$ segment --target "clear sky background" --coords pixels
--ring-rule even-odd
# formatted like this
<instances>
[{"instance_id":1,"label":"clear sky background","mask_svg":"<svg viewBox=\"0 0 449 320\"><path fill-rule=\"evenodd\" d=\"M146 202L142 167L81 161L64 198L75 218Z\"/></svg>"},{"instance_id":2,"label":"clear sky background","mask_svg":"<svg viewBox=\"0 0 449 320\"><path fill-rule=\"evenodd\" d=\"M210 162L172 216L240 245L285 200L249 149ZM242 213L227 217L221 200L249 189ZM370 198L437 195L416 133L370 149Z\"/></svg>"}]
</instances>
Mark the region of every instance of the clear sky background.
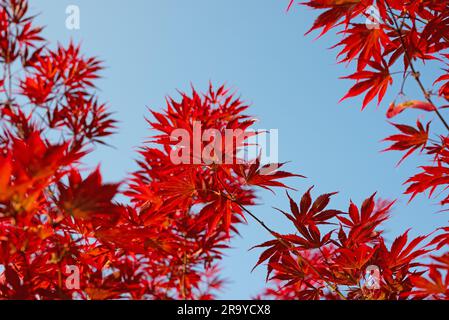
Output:
<instances>
[{"instance_id":1,"label":"clear sky background","mask_svg":"<svg viewBox=\"0 0 449 320\"><path fill-rule=\"evenodd\" d=\"M414 171L419 162L415 156L398 168L394 168L401 155L393 153L379 153L385 146L379 141L394 132L384 117L387 106L397 91L393 89L379 108L372 104L364 112L360 112L360 99L337 104L351 84L337 78L352 71L336 63L334 51L327 49L338 40L332 34L314 42L314 36L304 36L317 13L305 7L297 7L289 13L284 12L289 0L131 0L127 1L107 0L30 0L33 11L41 13L38 19L40 24L46 25L45 36L55 45L58 41L66 45L71 38L81 43L85 54L99 56L108 67L98 84L101 98L108 102L120 123L119 133L107 141L116 148L100 147L88 158L88 165L92 167L101 162L103 174L108 181L120 181L135 168L136 149L150 134L143 116L149 116L146 108L162 109L166 95L177 96L176 89L189 90L191 82L198 90L206 90L209 81L218 84L225 83L240 93L243 99L252 105L249 112L260 120L257 127L267 129L279 129L279 149L281 161L291 161L288 170L305 175L308 179L291 179L288 183L299 191L293 194L298 198L310 185L316 185L315 194L340 191L332 203L335 208L346 209L350 198L358 204L377 190L382 198L399 199L390 222L386 226L386 237L391 240L412 226L412 235L432 231L447 220L447 215L434 213L439 209L434 200L429 200L421 196L408 205L402 184ZM223 273L229 282L219 298L248 299L259 293L265 284L265 267L250 273L261 251L247 251L250 247L267 240L270 236L250 219L249 225L240 227L241 237L233 240L223 262ZM272 207L289 208L285 196L281 191L275 196L268 192L260 194L262 205L254 208L254 212L277 230L288 230L289 225ZM66 7L71 4L78 5L81 10L81 29L77 31L66 30ZM402 122L413 123L419 111L397 117ZM421 98L418 90L410 90L410 97ZM424 81L429 84L431 80L424 74Z\"/></svg>"}]
</instances>

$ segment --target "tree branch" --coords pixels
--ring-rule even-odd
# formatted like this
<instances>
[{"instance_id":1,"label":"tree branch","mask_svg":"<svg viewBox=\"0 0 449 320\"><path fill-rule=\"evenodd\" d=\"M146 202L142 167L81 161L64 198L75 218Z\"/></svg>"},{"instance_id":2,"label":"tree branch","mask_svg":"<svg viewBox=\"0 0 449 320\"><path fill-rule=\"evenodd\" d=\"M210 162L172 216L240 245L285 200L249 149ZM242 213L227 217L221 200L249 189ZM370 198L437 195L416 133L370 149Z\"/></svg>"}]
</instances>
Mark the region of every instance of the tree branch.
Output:
<instances>
[{"instance_id":1,"label":"tree branch","mask_svg":"<svg viewBox=\"0 0 449 320\"><path fill-rule=\"evenodd\" d=\"M449 125L441 114L436 106L433 102L430 94L426 89L421 81L420 74L415 67L412 59L405 43L402 32L395 15L392 9L387 0L385 2L392 19L394 25L393 29L397 32L402 46L404 51L404 54L407 60L412 71L413 76L424 95L427 102L434 106L434 111L445 127L449 132Z\"/></svg>"}]
</instances>

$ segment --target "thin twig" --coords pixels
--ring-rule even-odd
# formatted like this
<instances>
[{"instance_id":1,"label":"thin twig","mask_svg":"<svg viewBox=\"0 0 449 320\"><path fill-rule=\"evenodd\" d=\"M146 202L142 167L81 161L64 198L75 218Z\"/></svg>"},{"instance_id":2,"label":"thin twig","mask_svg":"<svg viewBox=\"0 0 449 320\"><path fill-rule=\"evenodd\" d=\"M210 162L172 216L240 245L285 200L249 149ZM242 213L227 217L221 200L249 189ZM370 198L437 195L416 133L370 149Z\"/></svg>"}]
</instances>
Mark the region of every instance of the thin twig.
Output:
<instances>
[{"instance_id":1,"label":"thin twig","mask_svg":"<svg viewBox=\"0 0 449 320\"><path fill-rule=\"evenodd\" d=\"M277 235L277 233L270 228L260 219L245 207L234 200L229 199L235 203L243 210L249 215L257 222L266 230L272 235L283 245L289 250L294 249L291 245ZM327 280L322 277L321 277L320 273L316 267L312 265L309 261L300 255L298 255L298 258L303 262L318 275L319 275L331 291L333 291L338 295L344 300L346 300L346 298L337 287L328 282Z\"/></svg>"},{"instance_id":2,"label":"thin twig","mask_svg":"<svg viewBox=\"0 0 449 320\"><path fill-rule=\"evenodd\" d=\"M229 192L223 182L219 178L217 172L216 175L218 180L223 187L226 191L226 193L221 193L226 199L236 204L245 212L250 216L260 225L268 232L273 236L284 246L289 250L294 249L291 245L281 238L279 236L276 232L266 225L264 221L260 219L248 209L237 201L234 197L227 194ZM347 298L342 294L338 288L330 283L320 275L320 273L315 266L314 266L306 259L300 255L297 255L301 262L303 262L318 275L320 276L330 290L335 292L338 295L344 300Z\"/></svg>"},{"instance_id":3,"label":"thin twig","mask_svg":"<svg viewBox=\"0 0 449 320\"><path fill-rule=\"evenodd\" d=\"M412 59L408 51L400 28L398 22L392 9L387 0L386 5L394 23L394 30L398 33L400 41L404 51L404 54L407 60L412 71L412 74L419 86L424 95L426 100L433 106L434 111L449 132L449 125L446 121L433 102L430 94L426 89L422 82L420 77L420 73L416 69Z\"/></svg>"}]
</instances>

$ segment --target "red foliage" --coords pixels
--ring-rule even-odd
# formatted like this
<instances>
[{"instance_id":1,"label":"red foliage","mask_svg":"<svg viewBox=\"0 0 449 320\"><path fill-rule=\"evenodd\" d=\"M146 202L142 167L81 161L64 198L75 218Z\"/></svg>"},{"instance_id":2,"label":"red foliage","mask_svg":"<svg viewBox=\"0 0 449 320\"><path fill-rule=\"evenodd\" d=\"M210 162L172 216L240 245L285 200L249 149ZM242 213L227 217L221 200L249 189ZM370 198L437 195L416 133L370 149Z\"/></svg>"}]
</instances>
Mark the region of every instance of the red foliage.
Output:
<instances>
[{"instance_id":1,"label":"red foliage","mask_svg":"<svg viewBox=\"0 0 449 320\"><path fill-rule=\"evenodd\" d=\"M238 151L247 146L247 139L255 134L248 129L255 121L243 113L248 107L223 87L216 89L210 86L208 93L202 94L193 89L191 95L182 94L179 102L169 97L163 113L152 111L154 119L148 121L152 129L160 132L140 149L139 168L125 184L104 184L99 167L85 178L80 162L92 149L91 144L104 143L104 139L115 131L115 121L96 95L94 82L103 68L99 60L81 55L79 46L72 44L51 50L40 35L42 28L34 26L25 0L4 1L0 11L0 56L5 72L1 81L0 189L0 299L212 299L223 284L217 265L231 236L236 233L238 224L246 220L246 206L254 204L255 188L287 187L278 180L296 175L278 170L283 164L262 164L259 158L249 162L238 157ZM230 141L226 140L215 149L223 152L206 153L209 141L200 140L199 153L180 149L173 137L177 130L183 129L195 145L195 127L198 123L205 130L212 130L224 136L228 129L238 133ZM174 163L172 155L182 151L184 163ZM72 282L71 267L79 271L79 284ZM118 195L127 198L126 204L120 204L115 200Z\"/></svg>"},{"instance_id":2,"label":"red foliage","mask_svg":"<svg viewBox=\"0 0 449 320\"><path fill-rule=\"evenodd\" d=\"M102 142L117 129L111 114L97 96L94 83L102 69L102 61L81 55L80 47L72 43L52 50L41 36L42 28L34 26L26 0L6 0L0 8L0 63L4 66L0 82L0 273L0 299L213 299L222 287L218 264L232 237L238 233L238 226L250 217L260 224L273 238L255 247L264 249L255 267L267 264L267 278L274 282L260 298L292 299L449 299L449 255L443 251L449 243L449 227L442 227L431 234L410 239L408 230L389 244L383 235L382 224L388 219L394 202L376 199L375 193L358 206L351 201L346 211L328 208L335 192L312 199L312 187L297 202L287 193L290 209L280 212L292 226L293 232L285 234L275 232L247 208L254 204L256 189L288 188L283 178L302 177L279 169L285 164L264 164L259 156L250 162L240 155L256 132L249 130L255 121L244 113L248 106L224 87L211 87L204 95L193 89L190 94L182 93L179 101L169 97L162 112L153 111L149 126L158 133L140 148L137 170L123 183L104 183L99 167L86 176L81 161L92 149L92 145ZM429 59L447 64L449 56L442 51L449 48L448 30L449 5L447 1L349 0L310 0L305 5L322 11L309 32L321 29L321 36L334 28L343 39L337 43L340 62L356 64L354 73L343 78L355 81L344 99L363 95L362 110L376 97L380 104L396 76L402 81L402 95L408 79L416 80L425 101L413 100L391 104L387 114L388 119L411 109L435 113L448 129L440 108L433 102L434 96L448 100L448 75L435 78L435 90L426 90L416 65ZM438 189L443 190L442 210L449 201L449 136L441 133L439 141L430 140L431 128L418 120L416 125L393 124L401 132L384 139L393 144L386 149L404 152L401 162L418 150L430 157L433 162L407 181L406 193L414 197L429 190L431 195ZM361 24L370 5L377 5L380 20ZM206 139L198 136L198 128L212 134ZM226 136L229 131L235 134L231 140L216 138ZM371 281L373 276L379 276L374 287ZM123 204L117 201L118 196L126 199ZM431 254L428 264L423 258ZM74 277L73 266L80 277Z\"/></svg>"},{"instance_id":3,"label":"red foliage","mask_svg":"<svg viewBox=\"0 0 449 320\"><path fill-rule=\"evenodd\" d=\"M440 228L430 235L417 237L408 243L408 232L397 238L389 249L379 227L387 219L392 203L376 203L373 196L364 202L360 208L351 203L347 214L336 211L334 215L326 216L326 221L331 227L323 228L321 220L304 219L303 211L290 198L292 214L284 213L298 231L296 235L285 235L273 234L276 239L261 246L272 246L262 254L259 264L268 259L268 274L274 271L274 289L268 289L262 297L278 299L449 299L448 254L444 252L449 242L449 227ZM443 51L449 48L448 30L449 5L447 1L349 0L309 0L305 5L323 11L316 20L310 31L322 29L320 36L334 29L344 38L333 47L341 50L338 56L341 62L350 63L355 62L355 73L344 78L356 81L343 99L362 95L362 110L377 96L380 104L395 77L402 82L400 95L404 95L408 79L415 79L425 101L411 100L397 104L392 102L387 112L387 118L392 118L409 109L416 109L434 113L449 132L449 127L442 112L445 106L438 108L434 100L448 100L447 83L447 73L436 78L432 89L427 89L417 68L430 59L447 65L448 54ZM417 150L431 157L432 165L421 166L421 172L408 179L405 194L410 194L412 198L429 190L430 196L438 189L443 192L442 211L448 211L445 207L449 202L449 196L445 194L449 184L449 149L447 132L440 135L440 141L431 140L430 122L424 125L418 119L416 127L404 124L392 124L401 132L383 140L394 143L384 151L394 150L405 152L399 164ZM365 283L365 272L378 283L373 287L369 282ZM424 259L431 251L433 260L426 264ZM301 203L311 204L307 192ZM360 24L361 18L366 20L366 24ZM290 9L294 1L289 4Z\"/></svg>"}]
</instances>

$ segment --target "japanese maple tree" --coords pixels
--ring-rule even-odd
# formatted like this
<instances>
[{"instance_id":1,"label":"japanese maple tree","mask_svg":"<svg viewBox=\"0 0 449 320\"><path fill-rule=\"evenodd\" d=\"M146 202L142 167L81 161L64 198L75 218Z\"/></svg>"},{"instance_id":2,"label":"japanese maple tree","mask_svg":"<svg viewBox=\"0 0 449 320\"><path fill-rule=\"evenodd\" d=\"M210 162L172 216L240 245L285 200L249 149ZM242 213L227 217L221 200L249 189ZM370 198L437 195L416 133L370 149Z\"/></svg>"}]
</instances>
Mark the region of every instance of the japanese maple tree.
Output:
<instances>
[{"instance_id":1,"label":"japanese maple tree","mask_svg":"<svg viewBox=\"0 0 449 320\"><path fill-rule=\"evenodd\" d=\"M118 129L112 114L98 96L95 83L104 65L97 58L84 56L77 44L52 46L42 37L42 27L36 26L26 0L0 0L0 15L0 299L214 299L223 284L219 263L232 238L238 233L240 224L250 221L259 225L271 238L255 247L263 251L255 266L267 265L270 284L260 298L291 299L447 299L449 284L449 226L410 240L406 230L390 245L383 236L382 224L389 219L394 202L380 199L374 194L360 204L350 202L347 209L333 209L330 204L336 193L315 196L312 187L297 200L293 192L286 193L289 209L281 208L276 213L293 227L289 234L278 233L253 214L250 208L255 202L257 189L288 189L283 178L303 177L282 170L283 163L263 163L263 158L248 159L241 155L258 132L250 129L256 120L246 114L248 105L223 86L211 86L203 94L192 87L191 93L181 93L178 99L169 97L163 110L151 110L147 122L154 135L140 147L136 171L119 183L104 183L100 168L90 170L82 163L86 156ZM323 11L310 29L324 34L334 29L342 39L337 45L340 61L354 66L355 71L344 79L354 81L344 99L362 95L362 110L376 98L380 105L393 81L400 81L402 90L386 111L388 120L413 109L434 114L449 131L444 112L449 96L449 77L446 69L428 89L418 69L429 59L447 69L449 40L449 5L446 1L344 0L312 0L305 5ZM432 124L417 119L416 124L391 123L396 133L385 139L386 149L403 152L400 162L418 151L432 161L406 182L406 192L413 200L418 194L442 190L442 211L449 202L449 140L447 132L438 133L439 140L431 140ZM417 82L422 96L405 99L409 81ZM379 284L369 283L370 272L380 272ZM197 140L197 128L213 134ZM366 9L378 8L375 20ZM217 139L230 133L234 133L230 139Z\"/></svg>"},{"instance_id":2,"label":"japanese maple tree","mask_svg":"<svg viewBox=\"0 0 449 320\"><path fill-rule=\"evenodd\" d=\"M250 213L245 207L254 203L255 188L286 187L279 179L295 176L279 169L283 164L262 164L258 159L247 161L238 157L239 150L247 146L247 140L256 133L248 131L255 120L244 114L247 106L224 87L211 87L204 95L193 89L191 94L182 94L179 101L168 97L166 108L161 112L152 111L152 120L148 120L150 127L160 132L141 147L138 165L140 169L122 183L104 183L99 168L87 173L81 160L116 130L116 123L106 105L99 100L94 83L102 69L102 62L95 58L82 55L77 45L51 47L41 35L42 28L35 25L26 0L2 0L0 10L1 116L0 153L0 299L212 299L222 285L218 263L232 236L237 233L237 227ZM172 138L175 131L182 129L193 136L194 125L198 123L205 129L224 134L228 130L239 133L230 141L223 141L218 153L206 153L207 141L200 141L200 160L195 152L183 154L185 162L175 164L171 154L181 151ZM115 200L119 194L128 198L122 205ZM72 273L78 269L78 282Z\"/></svg>"},{"instance_id":3,"label":"japanese maple tree","mask_svg":"<svg viewBox=\"0 0 449 320\"><path fill-rule=\"evenodd\" d=\"M399 164L413 153L418 152L431 164L422 166L417 173L404 183L408 186L404 192L413 200L416 196L428 192L430 197L439 189L441 210L446 212L449 199L447 192L449 182L448 133L449 129L444 108L449 100L447 71L449 41L447 34L449 30L449 5L448 1L346 0L312 0L301 4L321 12L308 32L317 31L321 36L334 30L341 39L334 47L338 49L338 61L354 67L354 72L342 78L354 82L342 100L362 96L362 110L376 98L379 106L384 100L385 94L395 81L399 82L401 90L386 110L386 118L391 119L412 109L417 109L435 116L442 123L443 133L433 128L430 122L424 123L418 119L416 124L392 123L396 133L384 140L390 144L384 151L399 151L403 153ZM328 209L330 195L319 196L313 203L309 190L298 202L290 198L290 208L288 212L281 211L294 227L295 233L285 235L275 234L275 238L259 246L265 248L258 264L267 261L269 275L275 283L260 297L282 299L449 299L449 254L447 248L449 241L449 227L442 227L431 234L409 239L407 230L388 247L382 233L381 223L388 219L393 202L375 201L375 194L358 206L350 202L349 208L343 212ZM427 70L430 63L441 65L444 73L434 76L434 83L424 83L421 68ZM368 280L376 276L377 284L373 286ZM410 85L411 81L416 85L418 92ZM290 1L289 10L296 2ZM437 140L431 139L432 135L439 136ZM413 94L412 99L406 94Z\"/></svg>"}]
</instances>

